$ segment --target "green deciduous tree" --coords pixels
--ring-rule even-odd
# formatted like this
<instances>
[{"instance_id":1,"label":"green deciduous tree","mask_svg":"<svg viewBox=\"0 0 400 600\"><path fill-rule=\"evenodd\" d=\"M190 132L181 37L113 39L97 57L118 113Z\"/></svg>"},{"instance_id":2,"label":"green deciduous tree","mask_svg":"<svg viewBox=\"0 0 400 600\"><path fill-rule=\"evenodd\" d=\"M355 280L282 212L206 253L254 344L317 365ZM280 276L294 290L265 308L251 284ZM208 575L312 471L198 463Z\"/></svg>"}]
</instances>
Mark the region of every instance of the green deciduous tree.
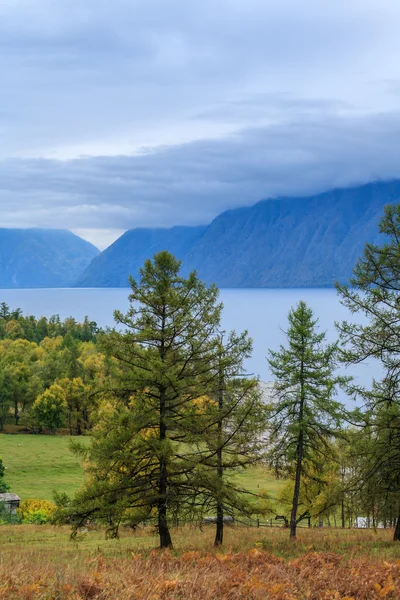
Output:
<instances>
[{"instance_id":1,"label":"green deciduous tree","mask_svg":"<svg viewBox=\"0 0 400 600\"><path fill-rule=\"evenodd\" d=\"M3 431L4 427L12 405L13 387L11 375L9 371L0 361L0 431Z\"/></svg>"},{"instance_id":2,"label":"green deciduous tree","mask_svg":"<svg viewBox=\"0 0 400 600\"><path fill-rule=\"evenodd\" d=\"M325 333L317 333L317 322L310 308L302 301L288 313L289 326L286 333L287 347L281 346L279 351L270 351L268 360L272 372L275 377L275 402L271 416L272 428L270 439L271 447L271 461L278 473L283 472L294 478L294 484L290 522L290 537L295 538L298 519L298 510L302 475L308 477L310 467L331 456L331 439L337 432L342 422L344 411L342 404L334 399L336 386L344 380L334 375L337 359L337 346L325 344Z\"/></svg>"},{"instance_id":3,"label":"green deciduous tree","mask_svg":"<svg viewBox=\"0 0 400 600\"><path fill-rule=\"evenodd\" d=\"M337 514L341 506L344 483L341 476L340 463L338 459L336 448L332 446L329 452L324 451L322 456L318 455L311 461L304 462L300 486L298 510L299 514L298 518L307 519L314 522L321 522L324 517L329 525L337 525ZM289 522L292 508L295 482L292 480L288 480L278 497L279 504L284 507L285 515Z\"/></svg>"},{"instance_id":4,"label":"green deciduous tree","mask_svg":"<svg viewBox=\"0 0 400 600\"><path fill-rule=\"evenodd\" d=\"M65 424L68 410L65 390L59 385L55 383L37 397L34 403L32 411L39 424L53 432L55 434L58 428L62 427Z\"/></svg>"},{"instance_id":5,"label":"green deciduous tree","mask_svg":"<svg viewBox=\"0 0 400 600\"><path fill-rule=\"evenodd\" d=\"M9 491L10 488L9 487L6 483L4 477L5 473L5 469L1 457L0 460L0 493L3 493Z\"/></svg>"},{"instance_id":6,"label":"green deciduous tree","mask_svg":"<svg viewBox=\"0 0 400 600\"><path fill-rule=\"evenodd\" d=\"M38 349L36 344L22 339L18 339L14 341L6 340L0 342L0 362L8 383L7 387L14 414L15 424L18 425L20 415L20 411L23 411L31 405L42 388L35 371L35 367L39 357Z\"/></svg>"},{"instance_id":7,"label":"green deciduous tree","mask_svg":"<svg viewBox=\"0 0 400 600\"><path fill-rule=\"evenodd\" d=\"M67 411L66 415L68 428L71 435L81 435L83 432L83 428L88 426L87 420L88 416L88 390L80 376L72 379L68 378L57 379L54 384L60 387L63 391L67 406ZM53 389L52 385L49 389Z\"/></svg>"}]
</instances>

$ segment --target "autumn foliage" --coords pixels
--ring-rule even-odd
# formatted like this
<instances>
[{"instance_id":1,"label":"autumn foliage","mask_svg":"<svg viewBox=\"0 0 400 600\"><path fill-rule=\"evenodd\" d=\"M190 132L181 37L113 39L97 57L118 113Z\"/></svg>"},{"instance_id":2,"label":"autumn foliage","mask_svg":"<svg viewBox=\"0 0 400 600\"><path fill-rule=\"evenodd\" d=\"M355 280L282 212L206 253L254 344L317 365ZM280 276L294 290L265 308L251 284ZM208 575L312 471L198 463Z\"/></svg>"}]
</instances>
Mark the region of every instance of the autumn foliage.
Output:
<instances>
[{"instance_id":1,"label":"autumn foliage","mask_svg":"<svg viewBox=\"0 0 400 600\"><path fill-rule=\"evenodd\" d=\"M24 523L35 523L37 524L50 522L57 508L53 503L46 500L28 499L21 502L19 509L17 511L18 515Z\"/></svg>"},{"instance_id":2,"label":"autumn foliage","mask_svg":"<svg viewBox=\"0 0 400 600\"><path fill-rule=\"evenodd\" d=\"M258 548L254 548L246 552L234 552L210 554L197 551L187 551L177 556L168 551L152 551L147 556L131 552L129 556L108 558L101 555L59 565L37 560L32 563L32 557L24 556L23 560L17 555L10 555L6 561L0 560L0 599L37 600L57 599L62 600L140 600L180 599L185 600L264 600L270 598L281 600L305 599L310 600L371 600L383 598L394 599L400 598L400 561L375 560L365 556L350 558L331 552L308 552L290 561Z\"/></svg>"}]
</instances>

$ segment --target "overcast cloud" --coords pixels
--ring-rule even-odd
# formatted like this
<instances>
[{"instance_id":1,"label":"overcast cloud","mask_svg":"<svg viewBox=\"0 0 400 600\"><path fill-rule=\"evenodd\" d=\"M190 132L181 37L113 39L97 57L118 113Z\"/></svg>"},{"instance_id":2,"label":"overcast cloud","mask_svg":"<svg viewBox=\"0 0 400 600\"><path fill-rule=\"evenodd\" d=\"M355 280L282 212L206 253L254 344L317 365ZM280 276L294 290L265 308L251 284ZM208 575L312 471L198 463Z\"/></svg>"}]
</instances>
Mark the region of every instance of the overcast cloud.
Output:
<instances>
[{"instance_id":1,"label":"overcast cloud","mask_svg":"<svg viewBox=\"0 0 400 600\"><path fill-rule=\"evenodd\" d=\"M262 198L313 193L332 187L400 176L400 3L390 0L201 0L0 0L0 225L7 227L69 227L102 247L130 227L205 223L227 208L251 204Z\"/></svg>"}]
</instances>

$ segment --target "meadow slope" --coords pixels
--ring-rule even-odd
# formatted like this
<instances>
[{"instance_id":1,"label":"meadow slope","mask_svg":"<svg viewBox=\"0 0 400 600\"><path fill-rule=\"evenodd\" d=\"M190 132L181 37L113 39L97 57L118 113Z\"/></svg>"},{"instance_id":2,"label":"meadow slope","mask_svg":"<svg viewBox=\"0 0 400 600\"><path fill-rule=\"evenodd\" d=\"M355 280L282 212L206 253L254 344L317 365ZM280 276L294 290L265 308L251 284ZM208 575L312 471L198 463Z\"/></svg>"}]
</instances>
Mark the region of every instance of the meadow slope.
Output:
<instances>
[{"instance_id":1,"label":"meadow slope","mask_svg":"<svg viewBox=\"0 0 400 600\"><path fill-rule=\"evenodd\" d=\"M83 484L83 470L79 459L69 449L71 440L77 440L84 444L89 442L89 438L85 437L54 436L50 435L0 434L0 455L6 468L6 479L13 492L17 493L22 499L30 498L52 500L54 491L64 492L71 496ZM277 481L264 467L253 467L238 477L239 483L254 493L263 489L267 490L271 498L275 498L285 482Z\"/></svg>"}]
</instances>

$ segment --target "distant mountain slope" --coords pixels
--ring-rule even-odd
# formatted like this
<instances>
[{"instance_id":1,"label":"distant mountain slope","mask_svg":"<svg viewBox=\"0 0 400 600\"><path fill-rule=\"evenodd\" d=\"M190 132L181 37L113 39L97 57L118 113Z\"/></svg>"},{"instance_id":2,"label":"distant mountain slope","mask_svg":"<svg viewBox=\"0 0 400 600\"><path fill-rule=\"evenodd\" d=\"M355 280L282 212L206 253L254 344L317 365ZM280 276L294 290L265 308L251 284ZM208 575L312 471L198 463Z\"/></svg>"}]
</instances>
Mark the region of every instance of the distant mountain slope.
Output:
<instances>
[{"instance_id":1,"label":"distant mountain slope","mask_svg":"<svg viewBox=\"0 0 400 600\"><path fill-rule=\"evenodd\" d=\"M215 281L222 287L330 287L337 280L346 282L367 241L373 242L378 240L378 224L385 204L400 201L400 181L387 183L377 183L361 187L338 190L307 198L288 198L262 201L252 207L225 212L213 221L198 244L184 257L188 268L196 267L200 276L209 281Z\"/></svg>"},{"instance_id":2,"label":"distant mountain slope","mask_svg":"<svg viewBox=\"0 0 400 600\"><path fill-rule=\"evenodd\" d=\"M66 230L28 229L8 229L0 228L0 288L63 287L72 285L91 261L99 252L95 246Z\"/></svg>"},{"instance_id":3,"label":"distant mountain slope","mask_svg":"<svg viewBox=\"0 0 400 600\"><path fill-rule=\"evenodd\" d=\"M207 229L206 225L196 227L174 227L170 229L137 229L129 230L108 248L96 257L78 280L77 286L86 287L128 287L128 278L131 274L136 276L139 269L147 258L164 249L179 257L185 256Z\"/></svg>"},{"instance_id":4,"label":"distant mountain slope","mask_svg":"<svg viewBox=\"0 0 400 600\"><path fill-rule=\"evenodd\" d=\"M337 280L343 282L347 280L367 241L373 242L378 240L378 224L384 205L393 202L400 202L400 181L374 183L357 187L340 189L310 197L286 198L262 201L251 207L227 211L218 216L209 226L194 232L196 228L175 228L171 230L131 230L93 261L78 282L83 286L124 286L130 272L135 276L144 259L153 255L156 250L167 249L183 260L185 272L196 269L202 279L222 287L330 287ZM134 248L134 261L130 255L127 245L128 240ZM179 247L179 236L183 242Z\"/></svg>"}]
</instances>

